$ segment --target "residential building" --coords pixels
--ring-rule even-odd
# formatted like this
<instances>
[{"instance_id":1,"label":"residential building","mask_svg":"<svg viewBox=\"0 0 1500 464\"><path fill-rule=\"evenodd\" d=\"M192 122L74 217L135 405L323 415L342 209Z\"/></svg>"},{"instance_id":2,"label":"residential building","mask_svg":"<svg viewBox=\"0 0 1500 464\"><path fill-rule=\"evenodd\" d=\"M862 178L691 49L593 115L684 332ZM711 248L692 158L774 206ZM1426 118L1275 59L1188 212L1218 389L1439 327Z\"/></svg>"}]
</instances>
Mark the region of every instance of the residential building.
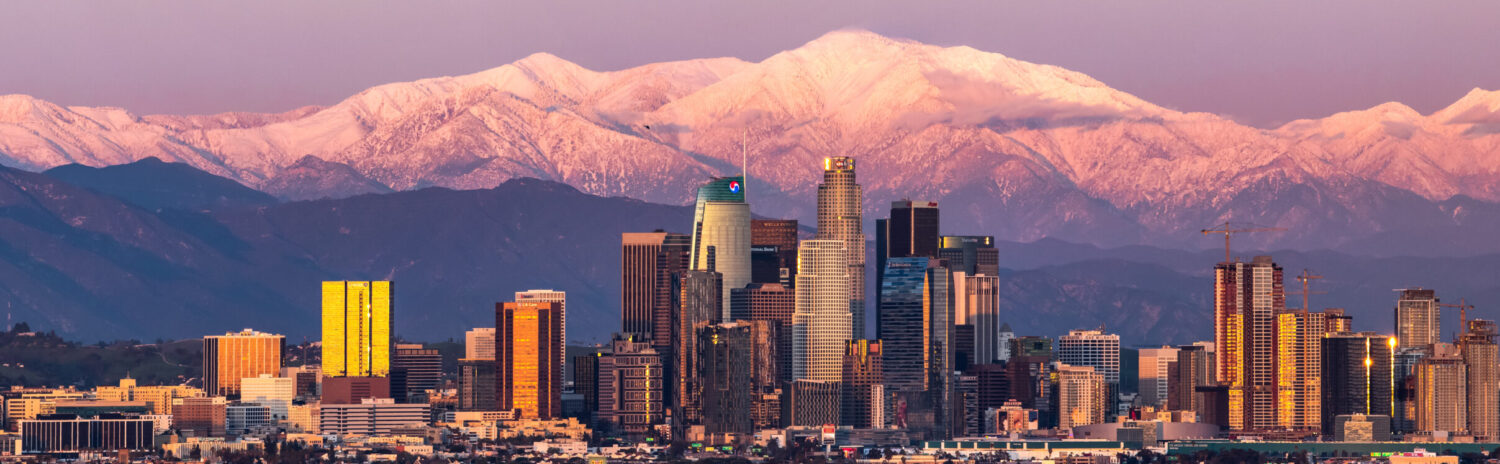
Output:
<instances>
[{"instance_id":1,"label":"residential building","mask_svg":"<svg viewBox=\"0 0 1500 464\"><path fill-rule=\"evenodd\" d=\"M1500 439L1500 423L1497 423L1497 413L1500 413L1500 377L1497 377L1498 355L1496 341L1497 327L1495 322L1488 320L1469 320L1464 334L1460 340L1459 348L1464 361L1467 378L1466 384L1468 413L1468 430L1476 441L1493 442Z\"/></svg>"},{"instance_id":2,"label":"residential building","mask_svg":"<svg viewBox=\"0 0 1500 464\"><path fill-rule=\"evenodd\" d=\"M1277 398L1276 405L1279 427L1284 429L1320 431L1328 415L1322 413L1321 400L1321 387L1323 383L1321 368L1323 361L1321 349L1325 335L1349 331L1342 310L1330 309L1320 312L1297 309L1280 310L1276 315L1276 378Z\"/></svg>"},{"instance_id":3,"label":"residential building","mask_svg":"<svg viewBox=\"0 0 1500 464\"><path fill-rule=\"evenodd\" d=\"M1440 304L1434 290L1428 289L1416 288L1401 290L1395 309L1395 318L1396 334L1400 349L1423 347L1441 342L1441 331Z\"/></svg>"},{"instance_id":4,"label":"residential building","mask_svg":"<svg viewBox=\"0 0 1500 464\"><path fill-rule=\"evenodd\" d=\"M821 426L827 424L837 424L841 416L841 387L839 381L823 381L799 379L790 384L790 391L785 406L783 417L787 418L789 426Z\"/></svg>"},{"instance_id":5,"label":"residential building","mask_svg":"<svg viewBox=\"0 0 1500 464\"><path fill-rule=\"evenodd\" d=\"M1104 379L1106 386L1105 401L1107 414L1113 415L1120 388L1120 335L1105 333L1101 330L1074 330L1058 339L1057 360L1065 364L1077 367L1091 367Z\"/></svg>"},{"instance_id":6,"label":"residential building","mask_svg":"<svg viewBox=\"0 0 1500 464\"><path fill-rule=\"evenodd\" d=\"M1432 354L1419 362L1416 368L1416 432L1467 432L1469 408L1467 386L1468 379L1467 368L1458 348L1452 344L1438 343L1432 345Z\"/></svg>"},{"instance_id":7,"label":"residential building","mask_svg":"<svg viewBox=\"0 0 1500 464\"><path fill-rule=\"evenodd\" d=\"M1390 416L1394 392L1392 369L1392 350L1397 342L1390 337L1367 332L1358 333L1340 332L1321 336L1319 382L1321 383L1319 412L1321 421L1320 428L1325 436L1333 434L1336 416L1357 414Z\"/></svg>"},{"instance_id":8,"label":"residential building","mask_svg":"<svg viewBox=\"0 0 1500 464\"><path fill-rule=\"evenodd\" d=\"M1107 409L1111 403L1106 399L1107 389L1105 376L1096 371L1092 366L1071 366L1064 363L1054 365L1057 376L1057 397L1058 427L1066 429L1085 425L1103 423Z\"/></svg>"},{"instance_id":9,"label":"residential building","mask_svg":"<svg viewBox=\"0 0 1500 464\"><path fill-rule=\"evenodd\" d=\"M1274 429L1277 425L1275 370L1275 313L1285 307L1282 268L1274 263L1270 256L1257 256L1250 262L1221 262L1215 268L1215 331L1217 380L1229 384L1229 420L1231 429L1240 431Z\"/></svg>"}]
</instances>

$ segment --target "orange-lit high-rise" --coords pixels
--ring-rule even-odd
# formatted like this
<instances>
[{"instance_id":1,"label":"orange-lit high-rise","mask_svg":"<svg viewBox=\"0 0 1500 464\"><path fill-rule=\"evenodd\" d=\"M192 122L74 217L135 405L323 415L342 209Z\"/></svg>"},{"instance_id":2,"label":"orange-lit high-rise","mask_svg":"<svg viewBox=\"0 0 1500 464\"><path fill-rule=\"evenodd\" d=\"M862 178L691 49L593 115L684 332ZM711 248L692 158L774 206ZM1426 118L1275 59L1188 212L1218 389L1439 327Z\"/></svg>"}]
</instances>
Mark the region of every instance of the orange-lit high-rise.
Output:
<instances>
[{"instance_id":1,"label":"orange-lit high-rise","mask_svg":"<svg viewBox=\"0 0 1500 464\"><path fill-rule=\"evenodd\" d=\"M1326 334L1349 331L1348 320L1341 309L1330 309L1320 312L1299 309L1281 311L1276 316L1276 378L1277 396L1276 405L1278 426L1286 429L1316 431L1322 428L1321 400L1322 370L1322 340Z\"/></svg>"},{"instance_id":2,"label":"orange-lit high-rise","mask_svg":"<svg viewBox=\"0 0 1500 464\"><path fill-rule=\"evenodd\" d=\"M1215 338L1217 349L1216 372L1217 381L1228 386L1229 427L1234 430L1263 430L1277 427L1275 368L1275 313L1286 306L1282 280L1283 270L1268 256L1258 256L1248 263L1239 261L1219 263L1215 269Z\"/></svg>"},{"instance_id":3,"label":"orange-lit high-rise","mask_svg":"<svg viewBox=\"0 0 1500 464\"><path fill-rule=\"evenodd\" d=\"M555 418L561 416L561 395L563 360L561 339L562 333L561 303L538 301L496 303L496 318L497 399L500 409L516 411L517 418Z\"/></svg>"},{"instance_id":4,"label":"orange-lit high-rise","mask_svg":"<svg viewBox=\"0 0 1500 464\"><path fill-rule=\"evenodd\" d=\"M282 364L284 336L259 332L249 329L242 331L204 337L203 354L203 388L211 396L236 396L240 394L240 381L244 378L254 378L264 374L279 375Z\"/></svg>"}]
</instances>

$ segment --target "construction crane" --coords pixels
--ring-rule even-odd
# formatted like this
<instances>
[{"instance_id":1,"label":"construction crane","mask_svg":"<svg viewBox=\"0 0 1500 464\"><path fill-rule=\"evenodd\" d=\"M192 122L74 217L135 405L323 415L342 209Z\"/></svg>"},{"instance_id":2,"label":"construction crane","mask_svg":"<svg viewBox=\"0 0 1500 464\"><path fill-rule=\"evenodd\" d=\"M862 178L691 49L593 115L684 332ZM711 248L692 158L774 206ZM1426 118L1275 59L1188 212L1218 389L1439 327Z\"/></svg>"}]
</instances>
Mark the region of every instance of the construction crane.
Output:
<instances>
[{"instance_id":1,"label":"construction crane","mask_svg":"<svg viewBox=\"0 0 1500 464\"><path fill-rule=\"evenodd\" d=\"M1302 294L1302 309L1305 311L1310 311L1309 302L1309 296L1313 294L1325 294L1328 292L1310 290L1310 281L1324 278L1320 275L1314 275L1308 269L1304 269L1296 278L1302 285L1302 290L1299 292L1285 292L1291 294Z\"/></svg>"},{"instance_id":2,"label":"construction crane","mask_svg":"<svg viewBox=\"0 0 1500 464\"><path fill-rule=\"evenodd\" d=\"M1238 233L1261 232L1284 231L1288 230L1284 228L1266 227L1255 227L1235 228L1233 223L1229 222L1217 225L1212 228L1199 230L1203 235L1218 234L1223 234L1225 242L1225 263L1231 262L1232 258L1230 244L1232 235Z\"/></svg>"},{"instance_id":3,"label":"construction crane","mask_svg":"<svg viewBox=\"0 0 1500 464\"><path fill-rule=\"evenodd\" d=\"M1475 306L1467 304L1465 299L1461 298L1459 304L1443 303L1439 303L1439 307L1456 308L1460 310L1460 323L1459 330L1461 334L1467 331L1467 310L1475 308L1473 307Z\"/></svg>"}]
</instances>

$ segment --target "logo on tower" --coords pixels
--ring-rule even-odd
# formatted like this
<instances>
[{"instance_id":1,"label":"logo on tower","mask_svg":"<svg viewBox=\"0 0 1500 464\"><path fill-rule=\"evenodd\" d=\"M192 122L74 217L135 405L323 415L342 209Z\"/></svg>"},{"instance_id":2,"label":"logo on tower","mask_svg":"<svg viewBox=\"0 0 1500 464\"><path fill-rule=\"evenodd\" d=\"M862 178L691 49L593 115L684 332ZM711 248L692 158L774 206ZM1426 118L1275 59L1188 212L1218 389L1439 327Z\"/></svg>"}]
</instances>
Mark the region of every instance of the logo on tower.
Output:
<instances>
[{"instance_id":1,"label":"logo on tower","mask_svg":"<svg viewBox=\"0 0 1500 464\"><path fill-rule=\"evenodd\" d=\"M732 193L739 193L741 189L741 185L739 181L730 181L728 185L729 191Z\"/></svg>"}]
</instances>

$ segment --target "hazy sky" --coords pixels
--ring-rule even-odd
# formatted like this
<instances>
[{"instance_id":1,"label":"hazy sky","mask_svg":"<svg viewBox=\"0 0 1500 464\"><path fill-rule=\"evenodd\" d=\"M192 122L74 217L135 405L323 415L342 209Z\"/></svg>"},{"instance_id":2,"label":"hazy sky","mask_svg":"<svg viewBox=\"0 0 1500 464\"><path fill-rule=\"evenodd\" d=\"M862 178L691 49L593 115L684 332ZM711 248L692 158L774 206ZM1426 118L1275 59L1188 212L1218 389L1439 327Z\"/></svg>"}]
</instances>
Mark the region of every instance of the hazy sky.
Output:
<instances>
[{"instance_id":1,"label":"hazy sky","mask_svg":"<svg viewBox=\"0 0 1500 464\"><path fill-rule=\"evenodd\" d=\"M76 2L15 0L0 3L0 93L27 93L64 104L121 106L142 114L167 112L280 111L310 104L330 104L371 85L442 75L464 74L501 65L542 50L594 69L613 70L655 61L721 56L757 61L836 29L853 27L935 44L963 45L1081 71L1152 102L1182 110L1215 112L1263 126L1396 100L1427 113L1449 104L1474 87L1500 89L1500 2L1379 0L1300 1L1123 1L1089 2L1022 0L946 1L772 1L764 0L450 1L390 2L365 0Z\"/></svg>"}]
</instances>

